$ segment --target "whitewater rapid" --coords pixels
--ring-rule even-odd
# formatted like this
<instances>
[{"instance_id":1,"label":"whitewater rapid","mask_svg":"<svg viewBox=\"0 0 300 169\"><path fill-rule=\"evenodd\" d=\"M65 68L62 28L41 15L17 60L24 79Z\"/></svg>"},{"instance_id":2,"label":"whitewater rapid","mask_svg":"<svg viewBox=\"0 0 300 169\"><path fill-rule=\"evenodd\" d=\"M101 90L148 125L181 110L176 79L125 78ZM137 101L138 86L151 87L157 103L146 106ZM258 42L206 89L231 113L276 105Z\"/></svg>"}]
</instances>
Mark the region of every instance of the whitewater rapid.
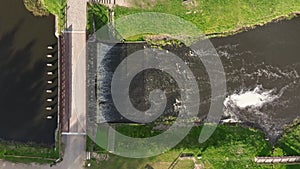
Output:
<instances>
[{"instance_id":1,"label":"whitewater rapid","mask_svg":"<svg viewBox=\"0 0 300 169\"><path fill-rule=\"evenodd\" d=\"M273 89L270 90L264 89L262 85L258 85L258 86L251 90L242 90L239 92L228 96L223 103L226 108L229 106L236 107L241 108L239 109L244 109L249 107L254 108L260 108L264 105L272 102L280 97L281 93L279 94L274 94L275 90Z\"/></svg>"}]
</instances>

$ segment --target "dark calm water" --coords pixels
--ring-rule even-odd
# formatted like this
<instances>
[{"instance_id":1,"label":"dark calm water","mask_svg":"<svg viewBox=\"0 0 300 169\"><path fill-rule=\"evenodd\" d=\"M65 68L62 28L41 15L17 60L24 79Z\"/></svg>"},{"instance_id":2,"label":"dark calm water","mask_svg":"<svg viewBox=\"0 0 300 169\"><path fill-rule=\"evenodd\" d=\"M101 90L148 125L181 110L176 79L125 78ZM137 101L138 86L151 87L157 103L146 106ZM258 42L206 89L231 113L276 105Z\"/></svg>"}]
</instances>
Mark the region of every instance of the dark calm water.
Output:
<instances>
[{"instance_id":1,"label":"dark calm water","mask_svg":"<svg viewBox=\"0 0 300 169\"><path fill-rule=\"evenodd\" d=\"M46 111L45 107L52 104L46 104L46 98L55 98L56 94L46 95L46 89L55 87L56 79L53 85L48 85L47 80L56 78L58 73L51 77L47 76L47 72L46 63L54 60L47 60L46 55L52 53L56 56L56 49L52 50L48 50L46 46L57 43L54 34L54 17L35 17L26 10L21 0L2 0L0 7L0 90L0 112L1 116L0 121L0 139L23 141L26 142L31 141L41 143L50 144L54 144L54 134L57 122L56 117L56 107L54 103L53 107L54 111ZM55 117L51 120L47 120L46 117L51 114Z\"/></svg>"},{"instance_id":2,"label":"dark calm water","mask_svg":"<svg viewBox=\"0 0 300 169\"><path fill-rule=\"evenodd\" d=\"M240 33L229 37L221 38L214 38L210 40L217 50L224 67L227 80L227 94L224 100L223 118L246 123L261 129L269 137L272 142L276 140L282 132L284 126L296 118L300 116L300 36L300 17L291 20L283 21L266 25L247 32ZM98 119L98 123L102 120L113 122L123 122L127 120L121 116L114 107L110 93L110 84L112 75L115 69L121 60L133 52L143 49L146 44L119 44L115 46L101 43L98 47L99 56L106 54L102 63L97 62L97 66L91 64L95 58L90 63L91 69L98 72L96 79L98 79L96 86L98 92L94 93L97 97L98 111L103 113L105 119ZM167 107L165 111L165 115L177 115L173 105L180 96L178 87L172 78L160 71L151 70L147 70L138 74L133 80L130 87L131 102L137 108L141 110L147 110L150 105L147 99L150 91L157 88L165 90L168 100ZM210 103L210 87L207 74L199 59L190 55L190 49L185 47L164 47L168 50L179 56L187 62L197 79L199 87L201 99L201 103L199 113L199 118L204 119L209 109ZM95 120L95 109L89 113L89 120ZM94 85L95 79L92 79L90 85ZM95 101L95 97L91 100Z\"/></svg>"}]
</instances>

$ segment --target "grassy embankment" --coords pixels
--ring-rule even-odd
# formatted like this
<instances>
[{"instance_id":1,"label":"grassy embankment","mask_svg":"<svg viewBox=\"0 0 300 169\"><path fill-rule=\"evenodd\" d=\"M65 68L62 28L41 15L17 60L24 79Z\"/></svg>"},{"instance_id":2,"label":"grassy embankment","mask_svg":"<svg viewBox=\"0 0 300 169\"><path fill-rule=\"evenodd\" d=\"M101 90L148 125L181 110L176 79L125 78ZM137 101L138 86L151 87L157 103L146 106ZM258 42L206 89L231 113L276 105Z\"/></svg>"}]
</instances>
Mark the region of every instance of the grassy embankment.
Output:
<instances>
[{"instance_id":1,"label":"grassy embankment","mask_svg":"<svg viewBox=\"0 0 300 169\"><path fill-rule=\"evenodd\" d=\"M23 0L24 2L25 7L36 16L48 16L49 14L50 13L57 16L57 30L59 34L64 28L65 20L65 16L64 9L66 5L66 0Z\"/></svg>"},{"instance_id":2,"label":"grassy embankment","mask_svg":"<svg viewBox=\"0 0 300 169\"><path fill-rule=\"evenodd\" d=\"M198 137L202 127L194 127L184 140L178 145L169 151L159 156L141 159L134 159L121 157L110 154L108 160L98 161L94 159L90 161L92 165L92 168L96 168L100 166L107 169L120 168L118 169L127 168L144 168L147 164L155 168L167 169L178 156L181 152L186 153L192 153L196 156L200 155L202 158L197 160L197 163L206 168L256 168L264 168L291 169L300 167L299 165L258 165L253 162L255 156L293 155L299 155L299 147L300 141L299 137L300 127L298 126L285 134L275 147L276 147L274 153L270 144L266 141L262 132L252 129L248 129L237 126L220 125L209 140L202 144L198 144ZM117 127L118 131L129 136L140 137L147 137L155 135L160 132L156 131L153 132L151 127L147 126L139 126L121 125ZM193 169L193 162L189 160L180 161L179 161L175 168L188 169ZM104 153L107 153L97 146L91 146L93 141L89 140L87 146L88 152L93 148L93 152ZM281 155L277 153L281 151Z\"/></svg>"},{"instance_id":3,"label":"grassy embankment","mask_svg":"<svg viewBox=\"0 0 300 169\"><path fill-rule=\"evenodd\" d=\"M55 149L47 146L39 145L32 143L8 142L10 141L0 141L0 158L6 160L14 162L29 163L50 163L54 161L59 158L59 148Z\"/></svg>"},{"instance_id":4,"label":"grassy embankment","mask_svg":"<svg viewBox=\"0 0 300 169\"><path fill-rule=\"evenodd\" d=\"M88 20L87 26L87 30L90 35L99 29L106 24L107 24L108 20L108 8L102 5L98 4L90 4L89 2L87 7L88 7L87 11L88 15L87 22Z\"/></svg>"},{"instance_id":5,"label":"grassy embankment","mask_svg":"<svg viewBox=\"0 0 300 169\"><path fill-rule=\"evenodd\" d=\"M49 15L49 11L45 8L41 0L23 0L25 6L27 10L28 10L34 14L32 15L39 16L45 16Z\"/></svg>"},{"instance_id":6,"label":"grassy embankment","mask_svg":"<svg viewBox=\"0 0 300 169\"><path fill-rule=\"evenodd\" d=\"M25 143L10 141L0 140L0 159L2 159L13 162L26 163L37 163L41 164L48 163L52 163L59 158L60 158L61 145L60 140L60 132L56 132L56 138L55 147L47 145L32 143L33 142Z\"/></svg>"},{"instance_id":7,"label":"grassy embankment","mask_svg":"<svg viewBox=\"0 0 300 169\"><path fill-rule=\"evenodd\" d=\"M187 3L182 3L182 0L160 0L156 1L146 0L141 1L137 0L131 0L132 7L129 8L116 6L115 11L116 19L131 14L142 12L159 12L176 15L194 24L205 34L209 36L225 36L260 25L282 18L289 18L294 15L292 13L300 12L300 1L296 0L288 0L284 1L280 0L229 0L231 1L223 0L191 0ZM139 40L147 38L143 35L132 37L126 40ZM135 30L127 29L128 33ZM121 29L117 27L116 29Z\"/></svg>"},{"instance_id":8,"label":"grassy embankment","mask_svg":"<svg viewBox=\"0 0 300 169\"><path fill-rule=\"evenodd\" d=\"M275 146L276 146L275 151L275 155L279 155L298 156L300 155L300 119L296 119L294 122L285 129L285 133L277 143Z\"/></svg>"},{"instance_id":9,"label":"grassy embankment","mask_svg":"<svg viewBox=\"0 0 300 169\"><path fill-rule=\"evenodd\" d=\"M60 35L61 31L63 31L65 22L65 14L66 0L42 0L43 3L45 7L49 12L57 17L57 31Z\"/></svg>"}]
</instances>

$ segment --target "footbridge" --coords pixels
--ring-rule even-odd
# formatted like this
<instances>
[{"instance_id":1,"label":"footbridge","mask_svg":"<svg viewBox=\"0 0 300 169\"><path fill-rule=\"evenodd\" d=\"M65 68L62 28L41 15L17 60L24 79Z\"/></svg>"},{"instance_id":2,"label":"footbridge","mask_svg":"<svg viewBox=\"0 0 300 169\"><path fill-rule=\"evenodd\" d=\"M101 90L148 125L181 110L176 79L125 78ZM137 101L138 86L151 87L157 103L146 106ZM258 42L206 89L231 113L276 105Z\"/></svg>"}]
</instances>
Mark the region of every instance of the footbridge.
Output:
<instances>
[{"instance_id":1,"label":"footbridge","mask_svg":"<svg viewBox=\"0 0 300 169\"><path fill-rule=\"evenodd\" d=\"M66 15L65 25L65 29L59 38L60 53L59 58L59 70L60 74L59 81L59 126L61 133L61 140L64 146L63 161L52 168L77 169L84 168L84 163L86 156L86 128L85 124L86 112L86 57L85 50L86 44L87 0L67 0L65 15Z\"/></svg>"},{"instance_id":2,"label":"footbridge","mask_svg":"<svg viewBox=\"0 0 300 169\"><path fill-rule=\"evenodd\" d=\"M88 2L93 3L106 4L116 4L116 2L120 1L118 0L88 0Z\"/></svg>"},{"instance_id":3,"label":"footbridge","mask_svg":"<svg viewBox=\"0 0 300 169\"><path fill-rule=\"evenodd\" d=\"M274 164L278 163L291 164L300 164L300 156L284 156L280 157L255 157L254 161L257 163L262 164Z\"/></svg>"}]
</instances>

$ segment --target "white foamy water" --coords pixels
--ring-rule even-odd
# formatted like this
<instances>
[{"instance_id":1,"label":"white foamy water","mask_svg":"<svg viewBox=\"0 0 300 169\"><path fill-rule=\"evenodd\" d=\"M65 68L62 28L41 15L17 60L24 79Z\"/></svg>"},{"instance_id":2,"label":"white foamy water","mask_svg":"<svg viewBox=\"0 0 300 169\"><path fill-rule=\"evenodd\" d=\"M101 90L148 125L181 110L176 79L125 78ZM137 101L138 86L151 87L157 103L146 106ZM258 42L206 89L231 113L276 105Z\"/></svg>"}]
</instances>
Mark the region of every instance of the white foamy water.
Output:
<instances>
[{"instance_id":1,"label":"white foamy water","mask_svg":"<svg viewBox=\"0 0 300 169\"><path fill-rule=\"evenodd\" d=\"M266 90L260 85L255 88L256 89L244 91L238 92L240 93L233 94L227 97L224 102L225 107L231 106L235 106L241 109L244 109L248 107L259 108L261 108L264 104L272 102L276 99L280 97L280 95L278 95L274 94L274 90Z\"/></svg>"}]
</instances>

